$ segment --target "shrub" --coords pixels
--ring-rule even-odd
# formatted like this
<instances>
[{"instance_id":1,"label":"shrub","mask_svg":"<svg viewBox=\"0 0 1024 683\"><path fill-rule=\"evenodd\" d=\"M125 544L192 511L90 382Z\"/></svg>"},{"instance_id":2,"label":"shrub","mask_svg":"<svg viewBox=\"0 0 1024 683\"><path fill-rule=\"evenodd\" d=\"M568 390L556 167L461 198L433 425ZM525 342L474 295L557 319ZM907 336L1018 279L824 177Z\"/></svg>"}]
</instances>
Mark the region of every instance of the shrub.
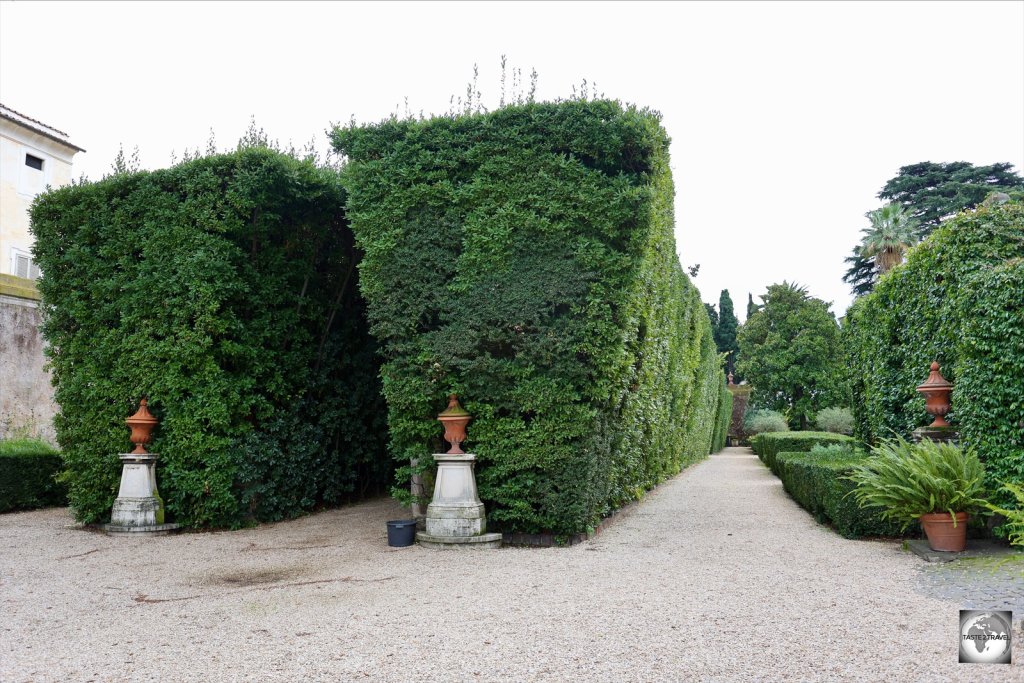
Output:
<instances>
[{"instance_id":1,"label":"shrub","mask_svg":"<svg viewBox=\"0 0 1024 683\"><path fill-rule=\"evenodd\" d=\"M856 444L855 440L848 436L823 432L777 432L773 433L763 433L756 436L751 440L752 449L769 468L778 476L776 457L780 452L807 452L817 445L842 444L851 445Z\"/></svg>"},{"instance_id":2,"label":"shrub","mask_svg":"<svg viewBox=\"0 0 1024 683\"><path fill-rule=\"evenodd\" d=\"M993 502L1009 506L1013 496L999 487L1000 481L1024 482L1024 403L1020 399L1024 362L1024 251L1024 203L1011 201L962 213L942 224L936 231L908 254L907 261L882 277L872 293L857 300L846 314L842 334L854 395L855 434L870 444L895 434L907 438L915 428L930 421L924 409L925 400L914 390L927 376L930 362L939 360L944 375L954 383L951 420L960 431L962 444L975 450L985 466L988 487L995 492Z\"/></svg>"},{"instance_id":3,"label":"shrub","mask_svg":"<svg viewBox=\"0 0 1024 683\"><path fill-rule=\"evenodd\" d=\"M474 417L467 444L477 455L478 486L492 527L523 532L576 533L711 451L722 374L704 305L679 266L673 234L673 191L666 134L655 114L602 100L513 105L490 113L334 129L334 147L347 156L348 215L362 251L360 282L373 332L381 342L383 387L388 404L391 454L402 466L396 495L405 495L411 461L427 466L442 442L435 416L456 391Z\"/></svg>"},{"instance_id":4,"label":"shrub","mask_svg":"<svg viewBox=\"0 0 1024 683\"><path fill-rule=\"evenodd\" d=\"M382 446L385 433L376 362L356 286L355 247L344 215L345 192L336 173L260 147L186 162L164 171L119 174L99 182L71 185L42 194L32 208L35 254L43 274L38 284L43 297L45 334L61 411L54 422L64 454L70 501L79 520L90 523L108 520L122 468L116 455L129 447L125 422L143 395L160 421L151 448L160 455L157 478L170 516L188 526L230 526L289 517L387 483L391 466Z\"/></svg>"},{"instance_id":5,"label":"shrub","mask_svg":"<svg viewBox=\"0 0 1024 683\"><path fill-rule=\"evenodd\" d=\"M986 508L986 502L980 498L984 493L984 468L975 453L947 443L939 443L926 439L919 443L910 443L902 439L886 440L873 449L873 457L854 467L848 479L857 485L853 496L861 507L877 507L882 509L882 517L900 524L905 528L918 520L922 514L947 512L952 516L960 512L974 513Z\"/></svg>"},{"instance_id":6,"label":"shrub","mask_svg":"<svg viewBox=\"0 0 1024 683\"><path fill-rule=\"evenodd\" d=\"M850 444L835 444L827 446L816 445L808 452L786 452L777 454L779 476L786 490L794 500L820 521L831 524L839 534L850 539L867 536L895 536L901 533L900 525L883 519L880 512L859 507L851 494L856 487L848 478L854 467L870 456L864 451Z\"/></svg>"},{"instance_id":7,"label":"shrub","mask_svg":"<svg viewBox=\"0 0 1024 683\"><path fill-rule=\"evenodd\" d=\"M62 460L59 452L43 440L27 439L0 440L0 513L15 510L24 510L50 506L66 505L66 489L54 479L62 467Z\"/></svg>"},{"instance_id":8,"label":"shrub","mask_svg":"<svg viewBox=\"0 0 1024 683\"><path fill-rule=\"evenodd\" d=\"M841 407L834 407L830 408L826 408L818 412L815 422L819 431L837 433L849 435L853 433L854 423L853 415L850 409Z\"/></svg>"},{"instance_id":9,"label":"shrub","mask_svg":"<svg viewBox=\"0 0 1024 683\"><path fill-rule=\"evenodd\" d=\"M776 411L765 409L749 411L744 420L744 428L747 433L753 435L769 432L780 432L789 431L789 426L785 417L780 413Z\"/></svg>"},{"instance_id":10,"label":"shrub","mask_svg":"<svg viewBox=\"0 0 1024 683\"><path fill-rule=\"evenodd\" d=\"M1016 501L1015 509L1008 509L989 504L988 508L992 511L1005 516L1008 520L1002 527L1012 545L1024 546L1024 487L1009 483L1005 483L1002 488L1006 492L1012 495Z\"/></svg>"}]
</instances>

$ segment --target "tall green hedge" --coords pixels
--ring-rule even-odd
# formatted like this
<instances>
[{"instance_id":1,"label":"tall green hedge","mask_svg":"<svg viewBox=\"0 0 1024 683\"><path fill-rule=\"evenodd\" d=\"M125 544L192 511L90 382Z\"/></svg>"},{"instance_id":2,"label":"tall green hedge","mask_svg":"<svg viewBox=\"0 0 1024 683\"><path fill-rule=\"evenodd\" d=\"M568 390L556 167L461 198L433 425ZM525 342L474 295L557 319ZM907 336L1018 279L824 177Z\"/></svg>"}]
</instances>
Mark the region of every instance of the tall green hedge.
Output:
<instances>
[{"instance_id":1,"label":"tall green hedge","mask_svg":"<svg viewBox=\"0 0 1024 683\"><path fill-rule=\"evenodd\" d=\"M924 399L914 389L927 378L930 361L939 360L945 377L954 382L951 421L959 428L964 445L976 448L985 465L989 487L1000 504L1012 504L1008 494L997 492L999 481L1024 482L1024 270L1024 204L1017 201L965 212L948 221L908 254L907 262L883 276L872 293L857 300L845 316L843 336L855 399L856 435L871 443L895 433L906 437L915 428L928 423Z\"/></svg>"},{"instance_id":2,"label":"tall green hedge","mask_svg":"<svg viewBox=\"0 0 1024 683\"><path fill-rule=\"evenodd\" d=\"M411 459L426 464L442 445L435 415L445 406L446 393L457 391L473 416L467 446L478 455L478 484L492 527L527 532L576 533L710 451L719 397L720 365L702 302L680 267L673 236L673 186L669 168L668 139L656 115L608 101L575 101L506 107L493 113L335 129L334 146L347 156L348 215L362 251L360 287L366 299L372 331L380 339L392 453L407 476Z\"/></svg>"},{"instance_id":3,"label":"tall green hedge","mask_svg":"<svg viewBox=\"0 0 1024 683\"><path fill-rule=\"evenodd\" d=\"M73 185L42 194L32 208L35 254L44 276L39 282L45 314L44 328L61 412L54 421L65 460L70 501L79 520L93 523L108 520L122 468L116 455L130 448L124 421L144 395L160 421L151 450L159 454L158 479L170 518L190 526L237 526L253 520L276 520L386 484L390 474L374 343L368 335L354 267L357 255L344 212L346 196L337 173L261 147L187 162L166 170L116 175L99 182Z\"/></svg>"},{"instance_id":4,"label":"tall green hedge","mask_svg":"<svg viewBox=\"0 0 1024 683\"><path fill-rule=\"evenodd\" d=\"M717 415L712 447L712 452L716 453L722 450L725 446L732 417L734 395L727 387L725 378L723 376L720 383L719 396L719 403L717 409Z\"/></svg>"}]
</instances>

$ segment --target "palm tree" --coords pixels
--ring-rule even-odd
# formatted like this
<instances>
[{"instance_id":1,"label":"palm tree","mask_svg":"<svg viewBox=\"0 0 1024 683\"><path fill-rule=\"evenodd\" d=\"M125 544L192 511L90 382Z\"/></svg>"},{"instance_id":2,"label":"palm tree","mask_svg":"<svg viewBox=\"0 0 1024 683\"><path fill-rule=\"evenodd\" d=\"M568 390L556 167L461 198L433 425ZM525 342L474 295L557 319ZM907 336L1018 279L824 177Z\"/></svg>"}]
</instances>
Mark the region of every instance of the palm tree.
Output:
<instances>
[{"instance_id":1,"label":"palm tree","mask_svg":"<svg viewBox=\"0 0 1024 683\"><path fill-rule=\"evenodd\" d=\"M866 259L873 259L880 273L884 273L902 262L905 252L917 242L917 233L918 223L899 203L890 203L865 215L871 222L870 227L862 229L864 235L859 252Z\"/></svg>"}]
</instances>

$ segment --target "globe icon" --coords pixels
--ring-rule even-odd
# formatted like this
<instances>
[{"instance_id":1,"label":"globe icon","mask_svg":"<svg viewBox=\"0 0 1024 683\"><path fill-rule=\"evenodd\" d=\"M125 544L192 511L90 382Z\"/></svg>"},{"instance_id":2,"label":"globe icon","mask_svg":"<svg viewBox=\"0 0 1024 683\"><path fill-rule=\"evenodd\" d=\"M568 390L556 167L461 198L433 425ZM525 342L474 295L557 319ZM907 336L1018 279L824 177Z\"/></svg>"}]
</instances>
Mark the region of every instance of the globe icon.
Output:
<instances>
[{"instance_id":1,"label":"globe icon","mask_svg":"<svg viewBox=\"0 0 1024 683\"><path fill-rule=\"evenodd\" d=\"M976 663L993 663L1008 661L1012 625L999 613L981 612L968 617L961 623L961 660Z\"/></svg>"}]
</instances>

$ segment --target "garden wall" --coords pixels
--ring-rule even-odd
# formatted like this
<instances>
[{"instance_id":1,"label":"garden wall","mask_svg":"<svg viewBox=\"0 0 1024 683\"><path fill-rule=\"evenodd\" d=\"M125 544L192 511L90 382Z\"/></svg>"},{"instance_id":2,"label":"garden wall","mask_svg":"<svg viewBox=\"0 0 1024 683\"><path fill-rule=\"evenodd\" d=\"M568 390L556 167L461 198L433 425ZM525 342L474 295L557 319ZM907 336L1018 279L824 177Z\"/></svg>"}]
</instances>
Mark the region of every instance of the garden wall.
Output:
<instances>
[{"instance_id":1,"label":"garden wall","mask_svg":"<svg viewBox=\"0 0 1024 683\"><path fill-rule=\"evenodd\" d=\"M392 454L408 477L410 461L425 463L443 446L435 416L445 405L448 392L457 392L473 416L467 447L478 455L478 484L492 527L510 532L574 534L595 526L602 517L711 451L722 372L704 306L680 267L673 235L673 186L669 168L668 139L655 114L604 101L511 106L491 113L335 129L334 147L347 156L348 217L364 255L359 278L374 335L380 340Z\"/></svg>"},{"instance_id":2,"label":"garden wall","mask_svg":"<svg viewBox=\"0 0 1024 683\"><path fill-rule=\"evenodd\" d=\"M1002 481L1024 482L1024 403L1021 399L1024 374L1024 203L1013 202L966 212L944 223L937 231L910 252L906 262L881 278L872 293L856 301L847 314L842 331L853 385L856 435L872 444L895 433L906 436L915 428L930 422L916 388L927 378L930 361L940 361L943 374L954 383L950 421L959 428L964 445L976 448L985 465L988 483L993 492ZM1010 497L1001 493L994 498L1006 506Z\"/></svg>"},{"instance_id":3,"label":"garden wall","mask_svg":"<svg viewBox=\"0 0 1024 683\"><path fill-rule=\"evenodd\" d=\"M58 406L54 403L50 375L45 368L44 345L40 330L41 318L38 306L39 295L31 281L4 274L0 278L0 439L19 437L38 437L50 442L55 442L53 418Z\"/></svg>"},{"instance_id":4,"label":"garden wall","mask_svg":"<svg viewBox=\"0 0 1024 683\"><path fill-rule=\"evenodd\" d=\"M374 343L368 335L354 266L358 257L344 214L345 193L336 173L259 147L195 160L161 171L116 175L98 182L67 186L42 195L31 210L36 260L44 274L39 283L46 312L43 327L57 385L57 436L65 458L70 501L79 521L107 521L122 471L117 455L130 447L124 421L144 395L160 421L151 449L161 455L157 476L170 519L191 526L232 526L279 519L384 486L391 476Z\"/></svg>"}]
</instances>

